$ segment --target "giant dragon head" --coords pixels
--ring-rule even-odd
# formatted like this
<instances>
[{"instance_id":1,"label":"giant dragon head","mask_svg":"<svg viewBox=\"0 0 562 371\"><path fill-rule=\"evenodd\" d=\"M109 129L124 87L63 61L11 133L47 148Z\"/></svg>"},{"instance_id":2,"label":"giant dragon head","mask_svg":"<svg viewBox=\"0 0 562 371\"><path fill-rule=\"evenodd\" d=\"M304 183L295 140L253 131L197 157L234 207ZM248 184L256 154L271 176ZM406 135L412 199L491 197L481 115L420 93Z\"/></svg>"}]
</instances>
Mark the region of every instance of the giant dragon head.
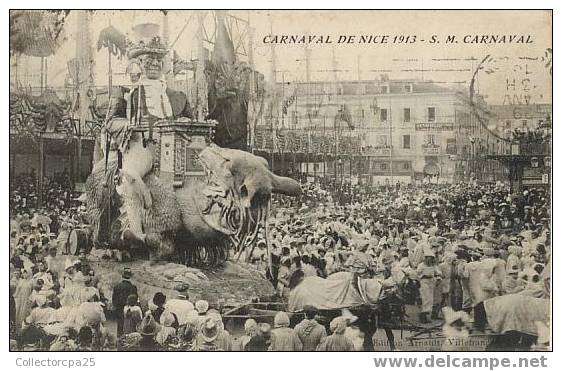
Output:
<instances>
[{"instance_id":1,"label":"giant dragon head","mask_svg":"<svg viewBox=\"0 0 562 371\"><path fill-rule=\"evenodd\" d=\"M292 196L298 196L303 192L298 182L290 178L278 176L271 172L265 159L240 150L222 148L212 145L207 147L199 154L199 158L207 173L208 190L207 195L212 201L211 206L206 210L210 219L215 221L214 226L220 225L220 230L231 238L236 250L242 251L244 247L254 242L256 238L258 230L266 224L270 197L272 193L282 194Z\"/></svg>"},{"instance_id":2,"label":"giant dragon head","mask_svg":"<svg viewBox=\"0 0 562 371\"><path fill-rule=\"evenodd\" d=\"M248 208L256 207L260 199L267 198L273 193L282 194L292 196L299 196L302 192L301 188L299 183L293 179L276 175L269 170L268 163L264 158L256 156L250 153L239 150L221 148L217 146L209 146L202 151L199 155L200 159L207 171L210 181L213 182L227 190L231 190L237 197L243 207Z\"/></svg>"}]
</instances>

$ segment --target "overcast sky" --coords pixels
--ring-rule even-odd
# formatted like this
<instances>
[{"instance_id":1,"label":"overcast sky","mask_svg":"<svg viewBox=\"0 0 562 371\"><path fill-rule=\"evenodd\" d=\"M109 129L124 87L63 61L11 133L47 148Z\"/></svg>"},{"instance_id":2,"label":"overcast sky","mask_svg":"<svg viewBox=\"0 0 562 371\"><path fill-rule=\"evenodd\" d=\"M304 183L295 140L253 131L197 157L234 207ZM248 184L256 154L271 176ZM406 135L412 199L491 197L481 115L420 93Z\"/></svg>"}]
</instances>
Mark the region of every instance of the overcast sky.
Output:
<instances>
[{"instance_id":1,"label":"overcast sky","mask_svg":"<svg viewBox=\"0 0 562 371\"><path fill-rule=\"evenodd\" d=\"M508 81L516 80L514 94L529 93L533 103L551 103L551 78L542 59L547 48L551 47L551 19L548 11L520 11L230 11L231 14L248 21L255 30L254 55L256 68L269 78L271 66L271 45L263 43L264 37L273 31L273 35L330 35L333 44L311 44L310 76L312 80L334 80L334 55L338 70L337 78L341 80L374 79L386 70L390 78L431 80L452 86L467 86L478 60L489 54L494 58L494 74L479 73L479 90L490 103L503 104ZM194 38L197 25L197 11L171 11L169 17L171 41L177 40L173 48L185 59L195 58ZM92 33L94 44L99 32L110 23L126 34L134 24L147 21L161 23L161 12L125 11L97 11L93 18ZM302 45L276 45L277 80L305 81L304 49ZM66 25L66 40L57 54L49 59L49 84L61 85L66 73L66 60L74 56L75 46L76 15L71 13ZM530 35L532 43L487 45L479 44L465 44L462 40L465 35ZM338 35L389 35L389 44L335 44ZM101 85L107 83L107 54L103 51L96 54L95 69L96 83ZM414 44L392 44L393 36L417 36ZM114 72L124 72L126 61L115 62ZM448 35L456 35L458 43L446 45L445 40ZM210 16L206 26L211 37L213 30ZM436 35L441 43L429 44L432 35ZM28 64L34 66L35 60Z\"/></svg>"}]
</instances>

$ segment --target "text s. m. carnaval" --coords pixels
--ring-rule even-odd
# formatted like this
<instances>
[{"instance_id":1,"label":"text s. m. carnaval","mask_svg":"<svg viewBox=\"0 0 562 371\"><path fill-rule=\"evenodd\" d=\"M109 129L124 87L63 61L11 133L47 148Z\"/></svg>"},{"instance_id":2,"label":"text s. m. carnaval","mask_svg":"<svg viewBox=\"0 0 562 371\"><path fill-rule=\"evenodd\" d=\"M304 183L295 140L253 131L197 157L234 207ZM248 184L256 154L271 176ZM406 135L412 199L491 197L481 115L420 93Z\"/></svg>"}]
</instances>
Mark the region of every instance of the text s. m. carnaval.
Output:
<instances>
[{"instance_id":1,"label":"text s. m. carnaval","mask_svg":"<svg viewBox=\"0 0 562 371\"><path fill-rule=\"evenodd\" d=\"M409 35L405 34L395 35L388 34L336 35L310 35L268 34L261 39L264 44L410 44L417 43L438 44L442 43L447 44L530 44L534 42L532 35L512 34L473 34L459 35L451 34L442 36L438 35L428 35L428 37L424 37L420 35Z\"/></svg>"}]
</instances>

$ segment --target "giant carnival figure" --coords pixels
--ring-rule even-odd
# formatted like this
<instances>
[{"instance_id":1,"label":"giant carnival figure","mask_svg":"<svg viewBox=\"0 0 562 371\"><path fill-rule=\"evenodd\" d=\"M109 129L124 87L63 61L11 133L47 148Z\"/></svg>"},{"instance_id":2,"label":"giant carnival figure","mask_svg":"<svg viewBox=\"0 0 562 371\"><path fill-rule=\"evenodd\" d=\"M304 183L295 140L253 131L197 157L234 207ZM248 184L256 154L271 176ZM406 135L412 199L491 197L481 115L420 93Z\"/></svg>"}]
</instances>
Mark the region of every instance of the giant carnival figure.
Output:
<instances>
[{"instance_id":1,"label":"giant carnival figure","mask_svg":"<svg viewBox=\"0 0 562 371\"><path fill-rule=\"evenodd\" d=\"M163 58L168 51L158 36L158 25L150 23L135 26L128 45L129 71L133 83L130 88L121 87L112 92L107 115L100 139L104 155L94 166L87 183L87 204L93 228L93 241L98 244L109 243L123 247L148 247L151 260L178 258L185 263L220 263L231 248L240 251L255 241L258 229L265 226L271 192L297 196L301 191L299 184L291 179L277 176L269 170L266 160L243 151L218 147L211 142L215 121L198 122L191 119L187 95L169 88L163 78Z\"/></svg>"}]
</instances>

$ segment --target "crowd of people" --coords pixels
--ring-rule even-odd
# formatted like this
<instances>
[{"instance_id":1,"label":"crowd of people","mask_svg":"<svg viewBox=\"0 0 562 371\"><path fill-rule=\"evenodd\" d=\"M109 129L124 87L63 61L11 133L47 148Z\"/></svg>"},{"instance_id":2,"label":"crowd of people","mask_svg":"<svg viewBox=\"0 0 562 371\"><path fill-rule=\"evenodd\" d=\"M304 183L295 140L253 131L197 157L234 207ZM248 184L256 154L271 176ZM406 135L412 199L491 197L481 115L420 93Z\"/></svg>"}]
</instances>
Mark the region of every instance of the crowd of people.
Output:
<instances>
[{"instance_id":1,"label":"crowd of people","mask_svg":"<svg viewBox=\"0 0 562 371\"><path fill-rule=\"evenodd\" d=\"M72 350L104 349L115 344L114 336L103 327L106 321L104 306L107 301L99 284L99 280L83 251L79 256L69 255L68 237L72 229L88 224L85 209L75 198L79 195L73 190L67 172L56 173L53 177L44 179L41 196L37 190L37 177L32 169L29 173L21 173L14 177L10 188L10 331L13 348L29 350ZM42 206L38 203L40 195L42 199Z\"/></svg>"},{"instance_id":2,"label":"crowd of people","mask_svg":"<svg viewBox=\"0 0 562 371\"><path fill-rule=\"evenodd\" d=\"M21 213L25 213L32 209L37 209L39 204L39 197L42 196L42 204L46 209L58 212L67 210L76 205L75 199L79 194L73 190L69 175L66 170L54 174L50 177L45 177L43 181L41 194L39 194L38 187L38 177L33 168L28 172L23 172L15 175L10 183L10 212Z\"/></svg>"},{"instance_id":3,"label":"crowd of people","mask_svg":"<svg viewBox=\"0 0 562 371\"><path fill-rule=\"evenodd\" d=\"M518 193L512 192L504 183L480 184L475 183L403 185L376 187L365 185L325 185L321 182L304 185L304 194L300 199L291 201L276 200L272 218L271 243L273 250L270 279L277 289L278 295L287 299L291 289L308 276L326 277L342 270L358 272L363 276L389 278L398 285L408 288L406 302L417 306L421 324L444 318L447 311L470 313L474 331L486 332L484 301L494 297L513 294L526 295L538 298L550 298L550 194L545 188L530 188ZM265 240L258 242L262 247L254 251L253 261L266 266Z\"/></svg>"},{"instance_id":4,"label":"crowd of people","mask_svg":"<svg viewBox=\"0 0 562 371\"><path fill-rule=\"evenodd\" d=\"M269 242L262 231L250 258L251 263L263 270L275 289L279 300L287 302L290 291L307 277L316 276L325 278L337 272L349 271L358 277L379 277L403 288L404 301L418 309L420 324L444 320L446 327L462 331L472 322L471 330L486 333L486 314L482 303L489 298L513 294L544 298L550 297L550 193L544 188L531 188L515 194L504 184L408 184L374 187L363 184L335 184L326 178L304 184L301 198L275 198L268 224ZM290 313L278 312L272 323L259 323L251 318L245 323L243 336L233 336L226 330L220 312L203 300L190 303L188 288L169 300L161 291L148 301L148 306L141 307L136 287L131 282L132 272L125 269L122 282L111 290L102 287L85 254L68 256L66 241L69 231L84 222L84 209L67 202L68 193L60 193L43 208L34 208L32 203L20 203L25 191L19 191L19 199L11 193L10 246L11 291L10 316L12 346L17 349L84 350L118 349L129 350L359 350L360 336L354 332L354 316L348 313L319 324L318 309L310 306L305 307L303 322L290 327ZM117 330L112 332L106 318L116 318Z\"/></svg>"},{"instance_id":5,"label":"crowd of people","mask_svg":"<svg viewBox=\"0 0 562 371\"><path fill-rule=\"evenodd\" d=\"M258 322L250 317L245 321L242 335L234 336L227 331L221 313L216 308L212 308L206 300L199 300L192 304L189 299L188 289L179 291L177 297L169 299L161 292L155 293L145 311L139 304L136 288L129 280L133 274L125 269L123 280L114 292L114 302L119 313L118 321L119 349L129 351L157 350L164 351L337 351L360 350L361 336L349 326L356 318L349 311L331 320L329 327L332 334L328 335L325 326L317 322L318 310L310 305L304 309L304 318L295 325L291 327L290 315L283 311L276 312L272 324L267 322Z\"/></svg>"}]
</instances>

